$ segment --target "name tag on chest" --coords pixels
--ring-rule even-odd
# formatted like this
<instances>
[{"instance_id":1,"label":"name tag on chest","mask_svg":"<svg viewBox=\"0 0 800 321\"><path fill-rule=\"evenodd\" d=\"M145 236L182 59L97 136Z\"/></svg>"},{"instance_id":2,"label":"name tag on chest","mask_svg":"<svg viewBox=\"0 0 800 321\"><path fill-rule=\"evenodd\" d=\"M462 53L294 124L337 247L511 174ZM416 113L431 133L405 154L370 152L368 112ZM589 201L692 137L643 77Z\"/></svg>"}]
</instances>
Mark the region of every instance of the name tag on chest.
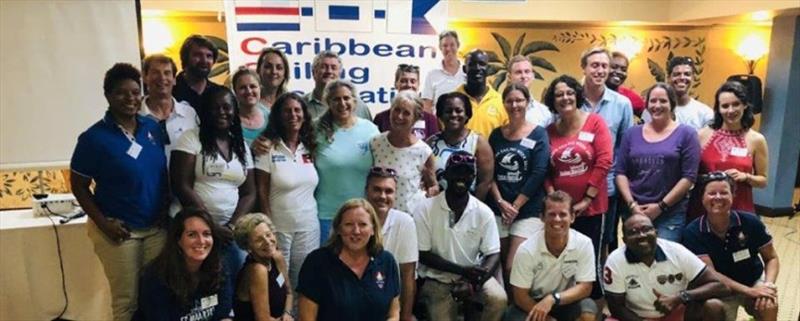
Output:
<instances>
[{"instance_id":1,"label":"name tag on chest","mask_svg":"<svg viewBox=\"0 0 800 321\"><path fill-rule=\"evenodd\" d=\"M580 133L579 131L579 135L578 139L585 142L592 143L595 137L596 136L592 133L581 131Z\"/></svg>"},{"instance_id":2,"label":"name tag on chest","mask_svg":"<svg viewBox=\"0 0 800 321\"><path fill-rule=\"evenodd\" d=\"M201 309L205 309L216 306L218 303L218 299L216 294L210 296L202 298L201 301Z\"/></svg>"},{"instance_id":3,"label":"name tag on chest","mask_svg":"<svg viewBox=\"0 0 800 321\"><path fill-rule=\"evenodd\" d=\"M282 288L285 282L285 280L282 274L280 272L276 278L276 283L277 283L279 288Z\"/></svg>"},{"instance_id":4,"label":"name tag on chest","mask_svg":"<svg viewBox=\"0 0 800 321\"><path fill-rule=\"evenodd\" d=\"M529 149L533 149L535 147L536 143L536 141L528 138L523 138L521 141L520 145L524 147Z\"/></svg>"},{"instance_id":5,"label":"name tag on chest","mask_svg":"<svg viewBox=\"0 0 800 321\"><path fill-rule=\"evenodd\" d=\"M733 253L733 258L734 262L739 262L750 258L751 257L750 253L748 249L742 249L744 250L737 251Z\"/></svg>"},{"instance_id":6,"label":"name tag on chest","mask_svg":"<svg viewBox=\"0 0 800 321\"><path fill-rule=\"evenodd\" d=\"M129 148L126 153L131 157L134 159L138 159L138 157L142 150L142 146L136 142L134 140Z\"/></svg>"},{"instance_id":7,"label":"name tag on chest","mask_svg":"<svg viewBox=\"0 0 800 321\"><path fill-rule=\"evenodd\" d=\"M747 156L748 152L746 148L736 147L732 147L730 151L730 155L738 157L745 157Z\"/></svg>"}]
</instances>

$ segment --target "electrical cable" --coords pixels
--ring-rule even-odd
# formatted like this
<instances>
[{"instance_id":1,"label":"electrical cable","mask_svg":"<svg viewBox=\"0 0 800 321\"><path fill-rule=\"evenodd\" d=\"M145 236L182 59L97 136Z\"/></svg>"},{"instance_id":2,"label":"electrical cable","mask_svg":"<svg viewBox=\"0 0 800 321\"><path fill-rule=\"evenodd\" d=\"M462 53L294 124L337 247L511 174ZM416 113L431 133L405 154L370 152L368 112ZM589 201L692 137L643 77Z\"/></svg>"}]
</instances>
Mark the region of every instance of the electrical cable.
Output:
<instances>
[{"instance_id":1,"label":"electrical cable","mask_svg":"<svg viewBox=\"0 0 800 321\"><path fill-rule=\"evenodd\" d=\"M62 290L64 297L65 301L64 306L62 310L57 317L54 318L54 320L60 319L65 313L69 305L69 301L67 293L65 275L62 253L60 238L57 228L56 222L48 214L47 217L51 222L56 239L57 250L59 261L60 270L61 276ZM46 204L42 204L43 209L44 209L51 214L55 214L48 208L47 208Z\"/></svg>"}]
</instances>

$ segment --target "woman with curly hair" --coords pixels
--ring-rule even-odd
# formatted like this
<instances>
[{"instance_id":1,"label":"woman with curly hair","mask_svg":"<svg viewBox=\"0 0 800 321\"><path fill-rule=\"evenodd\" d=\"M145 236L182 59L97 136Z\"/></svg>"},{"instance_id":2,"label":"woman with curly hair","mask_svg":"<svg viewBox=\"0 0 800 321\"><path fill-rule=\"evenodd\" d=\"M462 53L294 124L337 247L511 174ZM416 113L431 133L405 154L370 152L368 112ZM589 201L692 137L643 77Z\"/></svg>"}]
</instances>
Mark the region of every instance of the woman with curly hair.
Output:
<instances>
[{"instance_id":1,"label":"woman with curly hair","mask_svg":"<svg viewBox=\"0 0 800 321\"><path fill-rule=\"evenodd\" d=\"M316 145L311 119L306 102L296 93L285 93L280 96L273 106L269 124L262 136L271 143L266 154L255 156L255 174L260 210L268 216L275 225L274 233L277 239L279 248L289 263L289 276L295 285L298 273L306 256L320 244L319 222L317 216L317 203L313 195L319 180L313 157Z\"/></svg>"},{"instance_id":2,"label":"woman with curly hair","mask_svg":"<svg viewBox=\"0 0 800 321\"><path fill-rule=\"evenodd\" d=\"M224 233L207 212L201 209L187 208L177 214L168 232L165 246L153 263L145 269L139 286L138 309L133 320L230 320L229 316L232 306L233 282L221 259L221 249L223 244L231 241L223 237Z\"/></svg>"},{"instance_id":3,"label":"woman with curly hair","mask_svg":"<svg viewBox=\"0 0 800 321\"><path fill-rule=\"evenodd\" d=\"M378 128L370 121L357 117L356 108L358 94L353 84L344 80L336 80L330 82L325 88L324 99L329 107L319 119L315 127L317 146L314 162L319 176L319 182L315 194L320 224L320 240L327 239L330 233L330 228L333 216L341 204L349 199L364 196L367 175L373 164L373 158L370 148L370 142L373 137L379 134Z\"/></svg>"}]
</instances>

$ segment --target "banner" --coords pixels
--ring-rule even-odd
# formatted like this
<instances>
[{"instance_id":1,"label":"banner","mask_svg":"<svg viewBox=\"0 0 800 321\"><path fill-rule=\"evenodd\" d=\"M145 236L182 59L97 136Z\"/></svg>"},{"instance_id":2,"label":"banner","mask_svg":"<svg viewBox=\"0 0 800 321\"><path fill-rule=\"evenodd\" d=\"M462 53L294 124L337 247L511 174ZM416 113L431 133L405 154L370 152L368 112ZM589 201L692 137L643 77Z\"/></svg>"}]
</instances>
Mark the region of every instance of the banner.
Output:
<instances>
[{"instance_id":1,"label":"banner","mask_svg":"<svg viewBox=\"0 0 800 321\"><path fill-rule=\"evenodd\" d=\"M238 0L234 1L224 1L231 71L243 65L255 67L260 50L271 45L287 54L289 65L289 90L304 93L313 89L312 62L315 55L325 49L338 53L343 61L341 78L352 81L358 89L360 98L369 106L374 114L386 108L396 92L394 85L394 72L398 64L405 63L420 66L421 78L430 70L439 66L441 59L438 52L438 34L447 24L447 1L433 0L357 0L353 1L311 0L257 1ZM419 79L421 87L425 79Z\"/></svg>"}]
</instances>

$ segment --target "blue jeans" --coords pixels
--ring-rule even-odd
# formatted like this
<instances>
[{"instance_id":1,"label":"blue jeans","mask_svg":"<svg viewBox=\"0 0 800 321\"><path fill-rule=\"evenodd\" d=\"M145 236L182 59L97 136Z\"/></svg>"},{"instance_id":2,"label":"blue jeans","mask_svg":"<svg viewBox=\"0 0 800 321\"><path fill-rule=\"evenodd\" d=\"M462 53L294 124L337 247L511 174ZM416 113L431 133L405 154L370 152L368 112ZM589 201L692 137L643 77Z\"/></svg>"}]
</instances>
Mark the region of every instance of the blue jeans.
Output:
<instances>
[{"instance_id":1,"label":"blue jeans","mask_svg":"<svg viewBox=\"0 0 800 321\"><path fill-rule=\"evenodd\" d=\"M686 224L686 204L681 204L679 203L667 212L663 213L654 220L653 224L657 231L658 237L664 239L680 243L682 236L682 231Z\"/></svg>"},{"instance_id":2,"label":"blue jeans","mask_svg":"<svg viewBox=\"0 0 800 321\"><path fill-rule=\"evenodd\" d=\"M324 246L328 240L331 234L332 223L332 219L319 219L320 231L320 246Z\"/></svg>"}]
</instances>

